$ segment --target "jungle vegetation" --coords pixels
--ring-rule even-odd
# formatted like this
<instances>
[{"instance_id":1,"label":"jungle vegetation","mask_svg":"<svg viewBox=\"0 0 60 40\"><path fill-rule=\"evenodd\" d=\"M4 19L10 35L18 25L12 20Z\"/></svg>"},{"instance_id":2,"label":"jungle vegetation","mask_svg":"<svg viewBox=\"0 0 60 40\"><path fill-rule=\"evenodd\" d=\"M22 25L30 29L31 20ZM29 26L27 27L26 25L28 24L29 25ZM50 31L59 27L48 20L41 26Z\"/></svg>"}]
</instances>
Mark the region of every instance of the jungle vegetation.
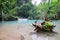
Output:
<instances>
[{"instance_id":1,"label":"jungle vegetation","mask_svg":"<svg viewBox=\"0 0 60 40\"><path fill-rule=\"evenodd\" d=\"M49 0L47 1L49 2L45 2L48 0L41 0L43 1L38 5L32 4L32 1L31 3L32 0L0 0L0 20L17 20L18 18L22 18L33 19L31 20L35 19L40 20L38 19L43 19L44 17L48 17L53 20L59 20L60 18L60 0Z\"/></svg>"}]
</instances>

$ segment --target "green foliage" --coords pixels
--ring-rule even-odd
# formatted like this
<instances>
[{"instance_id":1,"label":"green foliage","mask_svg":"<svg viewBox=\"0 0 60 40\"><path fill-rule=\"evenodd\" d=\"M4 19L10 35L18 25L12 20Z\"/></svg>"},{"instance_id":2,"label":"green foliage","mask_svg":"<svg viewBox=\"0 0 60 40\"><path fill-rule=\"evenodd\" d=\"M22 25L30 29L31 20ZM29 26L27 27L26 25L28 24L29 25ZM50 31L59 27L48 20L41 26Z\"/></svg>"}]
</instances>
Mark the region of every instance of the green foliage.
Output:
<instances>
[{"instance_id":1,"label":"green foliage","mask_svg":"<svg viewBox=\"0 0 60 40\"><path fill-rule=\"evenodd\" d=\"M52 19L59 19L58 16L60 17L59 15L60 15L60 1L59 0L49 0L49 2L46 3L46 2L42 2L41 4L37 6L37 9L36 9L37 11L36 12L41 12L39 13L41 18L40 19L45 17L48 17ZM37 16L39 16L37 15ZM58 14L59 14L59 15Z\"/></svg>"},{"instance_id":2,"label":"green foliage","mask_svg":"<svg viewBox=\"0 0 60 40\"><path fill-rule=\"evenodd\" d=\"M0 12L1 10L0 14L2 14L1 18L2 16L2 19L7 20L9 20L10 17L15 18L12 16L15 16L16 12L16 0L0 0Z\"/></svg>"},{"instance_id":3,"label":"green foliage","mask_svg":"<svg viewBox=\"0 0 60 40\"><path fill-rule=\"evenodd\" d=\"M31 2L24 4L19 7L18 10L19 8L18 12L18 16L25 18L27 18L32 14L33 6L31 3Z\"/></svg>"},{"instance_id":4,"label":"green foliage","mask_svg":"<svg viewBox=\"0 0 60 40\"><path fill-rule=\"evenodd\" d=\"M38 6L32 4L31 0L0 0L0 19L4 18L2 19L7 20L14 20L20 17L21 18L35 19L43 19L44 17L48 17L52 19L60 19L60 0L48 0L48 2L45 1L47 0L43 0Z\"/></svg>"},{"instance_id":5,"label":"green foliage","mask_svg":"<svg viewBox=\"0 0 60 40\"><path fill-rule=\"evenodd\" d=\"M51 0L51 2L49 8L48 16L52 19L59 19L59 17L57 16L60 16L56 14L59 14L58 11L60 12L59 8L60 10L60 6L58 5L60 5L60 1L58 0L53 0L55 1Z\"/></svg>"},{"instance_id":6,"label":"green foliage","mask_svg":"<svg viewBox=\"0 0 60 40\"><path fill-rule=\"evenodd\" d=\"M45 2L46 0L44 2L42 1L38 6L31 4L31 1L29 4L29 2L25 4L24 2L19 8L19 16L24 18L33 19L43 19L44 17L48 17L52 19L60 19L56 16L59 16L56 14L59 14L60 10L60 4L59 0L50 0L47 2Z\"/></svg>"}]
</instances>

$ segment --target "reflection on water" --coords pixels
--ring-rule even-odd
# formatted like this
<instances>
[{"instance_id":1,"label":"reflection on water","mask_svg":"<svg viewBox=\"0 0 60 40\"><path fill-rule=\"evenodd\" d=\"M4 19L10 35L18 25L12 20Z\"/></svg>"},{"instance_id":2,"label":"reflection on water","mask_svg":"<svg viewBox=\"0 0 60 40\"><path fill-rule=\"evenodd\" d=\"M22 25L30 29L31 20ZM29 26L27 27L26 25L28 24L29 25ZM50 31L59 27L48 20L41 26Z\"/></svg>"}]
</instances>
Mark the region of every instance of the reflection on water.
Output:
<instances>
[{"instance_id":1,"label":"reflection on water","mask_svg":"<svg viewBox=\"0 0 60 40\"><path fill-rule=\"evenodd\" d=\"M48 37L40 37L42 36L38 37L36 36L38 35L34 34L32 36L32 40L48 40Z\"/></svg>"},{"instance_id":2,"label":"reflection on water","mask_svg":"<svg viewBox=\"0 0 60 40\"><path fill-rule=\"evenodd\" d=\"M48 32L41 32L39 33L33 32L31 33L32 39L33 40L60 40L60 36L59 38L60 34L56 33L58 34L54 33Z\"/></svg>"}]
</instances>

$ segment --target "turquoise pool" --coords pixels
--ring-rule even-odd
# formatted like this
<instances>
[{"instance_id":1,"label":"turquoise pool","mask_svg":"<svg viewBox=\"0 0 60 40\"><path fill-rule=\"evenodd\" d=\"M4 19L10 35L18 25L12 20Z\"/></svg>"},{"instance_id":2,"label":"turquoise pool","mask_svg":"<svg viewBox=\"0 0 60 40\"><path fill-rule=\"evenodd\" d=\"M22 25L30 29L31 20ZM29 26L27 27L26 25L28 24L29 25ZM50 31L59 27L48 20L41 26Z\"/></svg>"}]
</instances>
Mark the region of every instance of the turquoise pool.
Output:
<instances>
[{"instance_id":1,"label":"turquoise pool","mask_svg":"<svg viewBox=\"0 0 60 40\"><path fill-rule=\"evenodd\" d=\"M6 21L0 22L0 24L31 24L35 22L36 20L21 20L19 21ZM39 22L43 22L43 20L37 20Z\"/></svg>"},{"instance_id":2,"label":"turquoise pool","mask_svg":"<svg viewBox=\"0 0 60 40\"><path fill-rule=\"evenodd\" d=\"M36 20L21 20L19 21L4 21L0 22L0 24L31 24L35 22ZM56 24L60 25L60 21L56 21L55 20L51 21L55 24ZM37 20L37 21L41 23L42 22L45 20Z\"/></svg>"},{"instance_id":3,"label":"turquoise pool","mask_svg":"<svg viewBox=\"0 0 60 40\"><path fill-rule=\"evenodd\" d=\"M21 21L6 21L0 22L0 25L5 25L5 24L10 25L13 24L11 25L15 24L13 25L18 24L31 24L35 22L36 20L19 20ZM53 20L52 23L55 23L53 24L57 26L56 29L59 30L60 30L60 21ZM40 22L40 23L44 21L45 20L37 20L38 22Z\"/></svg>"}]
</instances>

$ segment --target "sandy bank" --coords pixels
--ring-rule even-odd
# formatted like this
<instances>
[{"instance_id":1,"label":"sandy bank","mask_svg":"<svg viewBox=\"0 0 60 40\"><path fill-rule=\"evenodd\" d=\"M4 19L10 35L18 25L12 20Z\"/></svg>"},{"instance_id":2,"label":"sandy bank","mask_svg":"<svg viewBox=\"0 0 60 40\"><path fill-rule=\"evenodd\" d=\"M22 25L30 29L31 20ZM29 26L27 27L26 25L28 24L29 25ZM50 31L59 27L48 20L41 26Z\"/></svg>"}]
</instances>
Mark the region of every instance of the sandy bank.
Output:
<instances>
[{"instance_id":1,"label":"sandy bank","mask_svg":"<svg viewBox=\"0 0 60 40\"><path fill-rule=\"evenodd\" d=\"M19 25L14 24L16 25L4 25L0 26L0 40L32 40L30 36L30 32L31 32L33 28L32 25L23 24L25 25L21 24L22 25L18 24Z\"/></svg>"}]
</instances>

